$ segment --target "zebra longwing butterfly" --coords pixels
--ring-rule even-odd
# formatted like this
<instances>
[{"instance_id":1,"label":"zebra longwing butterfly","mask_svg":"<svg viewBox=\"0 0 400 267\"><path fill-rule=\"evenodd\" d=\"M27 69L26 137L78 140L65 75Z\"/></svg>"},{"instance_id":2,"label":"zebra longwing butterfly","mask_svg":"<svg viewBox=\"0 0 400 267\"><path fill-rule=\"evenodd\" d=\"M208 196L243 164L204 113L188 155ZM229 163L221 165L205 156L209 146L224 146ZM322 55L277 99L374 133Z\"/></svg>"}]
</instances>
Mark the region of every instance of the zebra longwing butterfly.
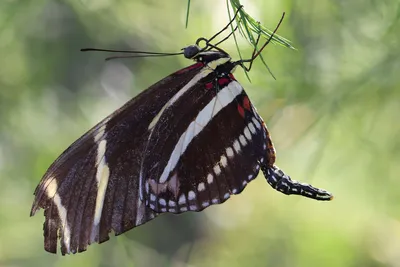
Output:
<instances>
[{"instance_id":1,"label":"zebra longwing butterfly","mask_svg":"<svg viewBox=\"0 0 400 267\"><path fill-rule=\"evenodd\" d=\"M62 255L85 251L90 243L108 241L111 230L118 235L147 222L162 213L180 213L188 211L200 211L212 205L225 202L231 195L238 194L255 178L261 169L268 183L275 189L285 194L295 194L318 200L329 200L333 198L329 192L292 180L275 165L275 150L266 126L244 90L232 73L237 65L244 67L244 62L252 62L271 39L271 37L258 52L254 51L251 60L233 61L226 52L210 43L210 39L200 38L196 44L206 40L206 48L200 49L198 45L187 46L183 51L184 56L195 61L193 65L177 71L151 86L95 126L66 149L50 167L37 187L31 213L32 217L40 207L45 210L44 237L44 247L46 251L56 253L59 238Z\"/></svg>"}]
</instances>

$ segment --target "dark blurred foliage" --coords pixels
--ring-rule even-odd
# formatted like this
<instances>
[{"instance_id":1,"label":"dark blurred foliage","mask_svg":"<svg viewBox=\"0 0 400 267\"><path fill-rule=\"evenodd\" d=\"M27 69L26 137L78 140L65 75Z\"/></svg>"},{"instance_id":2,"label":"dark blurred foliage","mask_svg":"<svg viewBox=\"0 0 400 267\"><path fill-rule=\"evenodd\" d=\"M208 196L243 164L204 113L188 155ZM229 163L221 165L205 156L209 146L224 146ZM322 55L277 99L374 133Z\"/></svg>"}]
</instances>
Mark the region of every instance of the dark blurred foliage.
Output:
<instances>
[{"instance_id":1,"label":"dark blurred foliage","mask_svg":"<svg viewBox=\"0 0 400 267\"><path fill-rule=\"evenodd\" d=\"M163 77L191 63L181 57L105 61L106 53L81 53L79 48L92 47L167 52L176 52L201 36L210 36L221 28L228 20L225 1L191 1L189 24L185 30L187 1L69 0L12 1L5 0L0 3L0 185L0 266L307 266L400 266L400 256L400 137L400 52L400 4L398 0L336 1L305 0L301 1L255 0L241 1L246 11L272 30L285 10L286 18L278 33L291 40L297 51L274 45L268 46L263 55L278 80L273 79L259 60L250 73L251 84L240 69L236 74L270 128L278 153L277 164L294 178L328 189L335 194L335 200L326 204L297 197L287 197L272 190L261 175L243 193L216 207L212 207L201 213L190 213L178 216L164 215L149 223L100 245L94 244L83 254L65 257L50 255L43 250L42 226L44 218L41 214L28 218L34 189L46 169L63 150L93 125L135 95ZM237 58L235 43L230 39L221 46ZM251 55L251 48L244 39L238 38L243 55Z\"/></svg>"}]
</instances>

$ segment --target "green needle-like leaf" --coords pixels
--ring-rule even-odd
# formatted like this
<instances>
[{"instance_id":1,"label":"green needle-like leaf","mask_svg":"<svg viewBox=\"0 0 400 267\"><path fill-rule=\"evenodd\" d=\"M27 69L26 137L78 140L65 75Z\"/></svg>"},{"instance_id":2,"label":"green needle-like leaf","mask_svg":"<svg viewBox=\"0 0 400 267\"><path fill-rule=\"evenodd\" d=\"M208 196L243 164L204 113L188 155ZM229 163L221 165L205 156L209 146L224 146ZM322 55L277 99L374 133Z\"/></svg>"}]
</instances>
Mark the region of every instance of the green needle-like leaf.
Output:
<instances>
[{"instance_id":1,"label":"green needle-like leaf","mask_svg":"<svg viewBox=\"0 0 400 267\"><path fill-rule=\"evenodd\" d=\"M257 41L259 38L259 36L267 39L271 38L271 42L288 48L295 49L291 44L290 41L279 35L268 29L259 22L257 21L246 12L244 7L241 5L240 0L226 0L227 9L230 21L232 19L231 12L231 7L235 15L237 11L236 21L238 28L239 33L246 39L247 39L254 49L258 51L257 46ZM236 35L234 31L234 27L235 26L231 25L231 29L236 46L240 59L243 59L238 45ZM275 78L265 61L260 53L260 58L262 62L275 80ZM188 0L187 14L186 21L186 28L188 24L189 9L190 7L190 0ZM247 73L246 74L247 78L250 79Z\"/></svg>"},{"instance_id":2,"label":"green needle-like leaf","mask_svg":"<svg viewBox=\"0 0 400 267\"><path fill-rule=\"evenodd\" d=\"M189 13L191 0L188 0L187 10L186 19L185 27L187 28L188 26Z\"/></svg>"},{"instance_id":3,"label":"green needle-like leaf","mask_svg":"<svg viewBox=\"0 0 400 267\"><path fill-rule=\"evenodd\" d=\"M244 28L247 35L246 38L255 46L255 39L252 33L259 34L264 37L268 39L272 34L274 32L268 29L257 21L252 17L245 11L245 7L242 7L239 11L237 20L240 25ZM274 34L271 40L272 43L275 43L289 48L294 49L289 40L286 39L277 34ZM242 6L239 0L229 0L233 10L235 12Z\"/></svg>"}]
</instances>

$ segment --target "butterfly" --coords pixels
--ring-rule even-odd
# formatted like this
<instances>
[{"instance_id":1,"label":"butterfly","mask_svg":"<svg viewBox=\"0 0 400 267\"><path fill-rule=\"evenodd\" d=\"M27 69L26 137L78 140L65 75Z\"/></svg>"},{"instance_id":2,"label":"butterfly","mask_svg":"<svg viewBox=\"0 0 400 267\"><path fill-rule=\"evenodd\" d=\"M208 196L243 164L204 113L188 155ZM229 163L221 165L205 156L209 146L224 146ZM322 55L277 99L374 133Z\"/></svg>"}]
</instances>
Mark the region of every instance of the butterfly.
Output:
<instances>
[{"instance_id":1,"label":"butterfly","mask_svg":"<svg viewBox=\"0 0 400 267\"><path fill-rule=\"evenodd\" d=\"M35 198L31 212L31 217L42 207L45 215L44 232L44 249L55 254L60 240L62 255L85 251L90 243L108 241L111 230L118 235L147 222L163 213L177 214L189 211L201 211L210 206L224 202L233 195L241 193L250 181L256 178L260 170L273 188L285 194L300 195L318 200L332 200L332 193L293 180L275 165L275 150L265 123L250 100L243 88L232 73L238 65L249 71L253 62L271 39L272 35L260 50L254 50L251 59L233 61L227 52L210 43L215 36L209 39L199 38L195 45L186 46L180 54L196 63L175 72L152 85L92 128L64 151L48 169L35 191ZM207 43L200 49L200 41ZM247 68L244 63L251 63Z\"/></svg>"}]
</instances>

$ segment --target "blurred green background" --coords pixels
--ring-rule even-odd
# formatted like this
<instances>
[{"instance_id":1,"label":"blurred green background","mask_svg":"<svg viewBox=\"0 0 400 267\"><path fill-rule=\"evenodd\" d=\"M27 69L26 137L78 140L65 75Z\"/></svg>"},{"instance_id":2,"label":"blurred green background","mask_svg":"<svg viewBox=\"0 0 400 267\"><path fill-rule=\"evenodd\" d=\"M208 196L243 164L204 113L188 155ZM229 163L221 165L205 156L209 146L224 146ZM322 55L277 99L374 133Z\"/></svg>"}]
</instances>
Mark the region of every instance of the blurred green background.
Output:
<instances>
[{"instance_id":1,"label":"blurred green background","mask_svg":"<svg viewBox=\"0 0 400 267\"><path fill-rule=\"evenodd\" d=\"M334 1L242 0L245 10L272 30L285 10L286 17L278 33L292 41L297 51L270 44L263 54L276 77L276 82L258 60L250 73L251 84L239 68L235 74L269 126L278 154L277 165L294 178L332 191L336 198L331 202L319 202L299 197L286 196L271 189L262 176L250 184L244 192L223 204L208 208L205 212L163 216L101 245L93 244L85 253L64 257L43 251L43 212L29 218L34 189L47 168L57 156L77 138L97 122L144 89L169 74L192 63L182 57L103 61L107 54L79 52L80 47L93 47L168 52L175 52L202 36L209 37L228 21L225 0L192 0L188 29L185 25L187 1L169 0L116 1L108 0L57 0L18 1L2 0L0 7L0 266L305 266L400 266L400 74L400 4L398 0ZM221 46L237 59L236 44L231 39ZM245 55L251 55L251 47L241 38L239 45Z\"/></svg>"}]
</instances>

